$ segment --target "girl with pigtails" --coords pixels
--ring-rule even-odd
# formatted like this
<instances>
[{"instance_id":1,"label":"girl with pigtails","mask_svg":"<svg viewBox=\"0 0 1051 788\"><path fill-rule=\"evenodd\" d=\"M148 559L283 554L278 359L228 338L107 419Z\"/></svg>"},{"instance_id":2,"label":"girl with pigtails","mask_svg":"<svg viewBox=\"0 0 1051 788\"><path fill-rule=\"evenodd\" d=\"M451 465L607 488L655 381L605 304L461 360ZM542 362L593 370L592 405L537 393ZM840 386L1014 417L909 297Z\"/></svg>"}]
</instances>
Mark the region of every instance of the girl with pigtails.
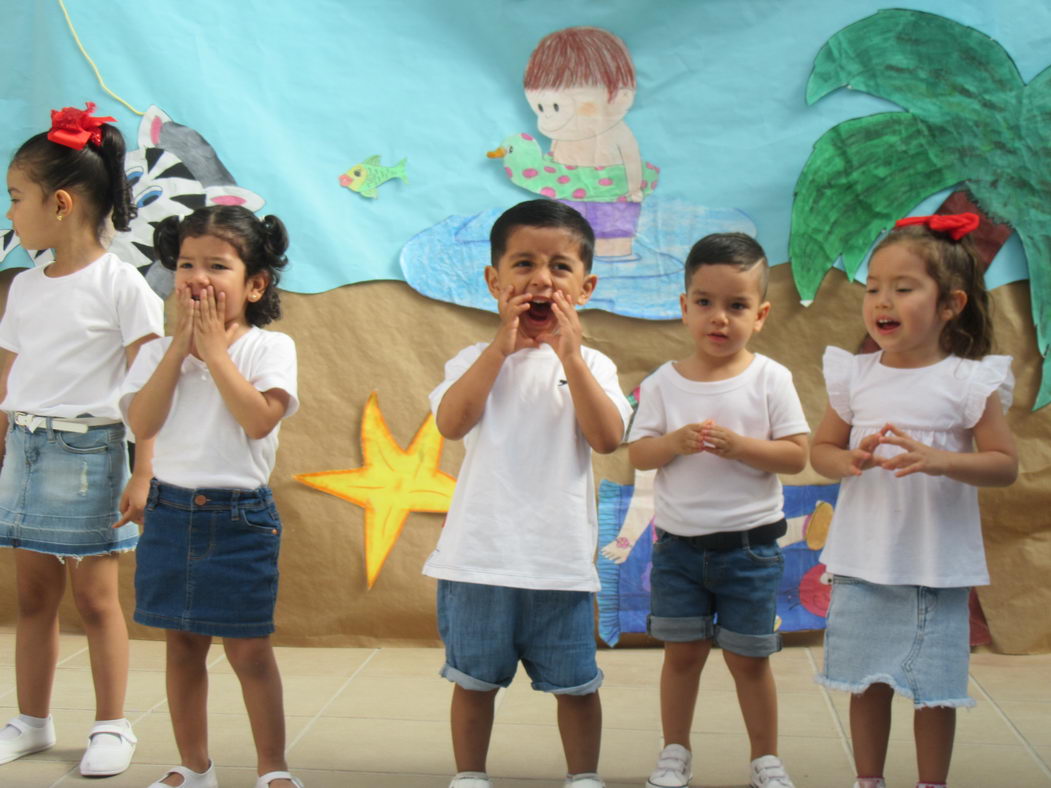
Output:
<instances>
[{"instance_id":1,"label":"girl with pigtails","mask_svg":"<svg viewBox=\"0 0 1051 788\"><path fill-rule=\"evenodd\" d=\"M52 128L27 140L15 153L6 176L11 205L7 215L25 248L54 250L53 260L14 277L0 327L0 347L5 351L0 372L0 447L4 447L0 486L0 545L13 548L17 581L16 678L19 713L0 730L0 764L52 747L57 740L49 706L58 654L58 609L68 578L87 636L97 715L79 769L84 776L109 776L125 771L129 765L137 742L123 709L128 669L128 635L118 596L118 553L134 549L151 473L149 442L139 442L134 472L128 482L125 432L117 402L120 383L141 345L163 333L163 305L134 267L104 249L106 225L125 232L135 214L124 169L125 142L108 117L93 117L94 103L81 110L71 107L52 112Z\"/></svg>"},{"instance_id":2,"label":"girl with pigtails","mask_svg":"<svg viewBox=\"0 0 1051 788\"><path fill-rule=\"evenodd\" d=\"M261 328L280 316L277 285L288 243L284 225L273 215L261 220L240 206L214 206L162 221L155 230L155 247L162 264L175 271L176 322L171 336L146 344L129 373L119 399L129 425L137 436L155 439L154 469L137 560L135 621L166 630L168 703L182 764L171 768L153 787L215 788L219 782L207 745L207 656L213 637L222 637L225 653L241 684L257 752L258 788L291 788L303 785L287 771L282 687L270 640L277 589L281 524L267 483L274 464L280 422L298 409L295 346L289 336Z\"/></svg>"}]
</instances>

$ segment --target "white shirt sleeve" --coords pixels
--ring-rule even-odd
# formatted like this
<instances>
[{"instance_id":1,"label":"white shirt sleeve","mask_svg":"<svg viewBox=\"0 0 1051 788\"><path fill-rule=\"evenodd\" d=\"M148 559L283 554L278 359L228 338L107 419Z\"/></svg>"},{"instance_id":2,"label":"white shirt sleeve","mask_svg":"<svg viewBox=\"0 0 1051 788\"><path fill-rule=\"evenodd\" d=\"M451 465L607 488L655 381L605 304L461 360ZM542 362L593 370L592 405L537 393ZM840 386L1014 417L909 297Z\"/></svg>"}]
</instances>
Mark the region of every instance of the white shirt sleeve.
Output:
<instances>
[{"instance_id":1,"label":"white shirt sleeve","mask_svg":"<svg viewBox=\"0 0 1051 788\"><path fill-rule=\"evenodd\" d=\"M768 394L768 412L770 427L770 439L775 440L781 438L810 432L798 394L794 386L791 372L781 365L777 365L771 388Z\"/></svg>"},{"instance_id":2,"label":"white shirt sleeve","mask_svg":"<svg viewBox=\"0 0 1051 788\"><path fill-rule=\"evenodd\" d=\"M480 342L463 349L445 364L445 379L428 395L432 412L436 417L438 408L446 392L474 363L480 356L486 346Z\"/></svg>"},{"instance_id":3,"label":"white shirt sleeve","mask_svg":"<svg viewBox=\"0 0 1051 788\"><path fill-rule=\"evenodd\" d=\"M118 406L126 424L130 404L135 395L148 381L156 369L170 342L170 338L161 337L146 343L142 346L137 354L120 387Z\"/></svg>"},{"instance_id":4,"label":"white shirt sleeve","mask_svg":"<svg viewBox=\"0 0 1051 788\"><path fill-rule=\"evenodd\" d=\"M626 435L632 416L632 408L624 394L620 384L616 366L613 361L600 352L594 351L588 367L595 379L617 409L622 420L621 440Z\"/></svg>"},{"instance_id":5,"label":"white shirt sleeve","mask_svg":"<svg viewBox=\"0 0 1051 788\"><path fill-rule=\"evenodd\" d=\"M663 400L660 394L658 378L662 371L658 370L642 381L638 398L639 404L635 413L628 438L629 443L645 437L661 437L668 432L667 420Z\"/></svg>"},{"instance_id":6,"label":"white shirt sleeve","mask_svg":"<svg viewBox=\"0 0 1051 788\"><path fill-rule=\"evenodd\" d=\"M21 289L19 281L21 273L13 279L8 292L5 311L0 323L0 347L15 353L20 353L18 340L17 325L17 311L13 306L19 302L19 293Z\"/></svg>"},{"instance_id":7,"label":"white shirt sleeve","mask_svg":"<svg viewBox=\"0 0 1051 788\"><path fill-rule=\"evenodd\" d=\"M299 404L297 392L297 356L294 342L291 337L283 333L268 331L264 334L266 340L255 360L249 381L260 392L276 389L281 389L289 395L289 401L285 414L286 419L298 410Z\"/></svg>"},{"instance_id":8,"label":"white shirt sleeve","mask_svg":"<svg viewBox=\"0 0 1051 788\"><path fill-rule=\"evenodd\" d=\"M163 337L163 301L149 286L145 278L128 263L120 266L118 275L113 283L114 297L123 345L127 347L143 337L152 334Z\"/></svg>"}]
</instances>

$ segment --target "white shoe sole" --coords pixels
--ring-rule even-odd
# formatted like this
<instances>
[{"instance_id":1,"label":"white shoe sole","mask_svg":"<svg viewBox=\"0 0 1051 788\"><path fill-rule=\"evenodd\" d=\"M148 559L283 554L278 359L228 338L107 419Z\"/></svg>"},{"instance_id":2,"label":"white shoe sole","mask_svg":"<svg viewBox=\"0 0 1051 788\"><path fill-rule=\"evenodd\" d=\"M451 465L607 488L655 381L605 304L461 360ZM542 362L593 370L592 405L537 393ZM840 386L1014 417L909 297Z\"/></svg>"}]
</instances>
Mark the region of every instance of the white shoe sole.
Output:
<instances>
[{"instance_id":1,"label":"white shoe sole","mask_svg":"<svg viewBox=\"0 0 1051 788\"><path fill-rule=\"evenodd\" d=\"M47 750L55 745L55 741L51 742L38 747L7 756L0 756L0 765L14 761L29 755Z\"/></svg>"}]
</instances>

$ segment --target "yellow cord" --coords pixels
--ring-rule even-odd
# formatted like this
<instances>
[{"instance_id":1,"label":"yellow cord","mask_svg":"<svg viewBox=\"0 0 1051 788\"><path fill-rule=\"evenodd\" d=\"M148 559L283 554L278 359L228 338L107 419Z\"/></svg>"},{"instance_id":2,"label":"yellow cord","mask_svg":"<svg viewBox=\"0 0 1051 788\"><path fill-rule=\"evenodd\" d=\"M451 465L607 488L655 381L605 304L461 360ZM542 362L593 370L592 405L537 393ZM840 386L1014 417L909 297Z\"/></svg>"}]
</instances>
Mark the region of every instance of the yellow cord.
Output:
<instances>
[{"instance_id":1,"label":"yellow cord","mask_svg":"<svg viewBox=\"0 0 1051 788\"><path fill-rule=\"evenodd\" d=\"M94 72L102 89L109 95L126 107L132 112L141 116L145 114L141 111L137 110L116 94L107 87L100 73L98 68L85 49L79 38L64 2L64 0L58 0L58 3L63 13L69 28L77 45Z\"/></svg>"}]
</instances>

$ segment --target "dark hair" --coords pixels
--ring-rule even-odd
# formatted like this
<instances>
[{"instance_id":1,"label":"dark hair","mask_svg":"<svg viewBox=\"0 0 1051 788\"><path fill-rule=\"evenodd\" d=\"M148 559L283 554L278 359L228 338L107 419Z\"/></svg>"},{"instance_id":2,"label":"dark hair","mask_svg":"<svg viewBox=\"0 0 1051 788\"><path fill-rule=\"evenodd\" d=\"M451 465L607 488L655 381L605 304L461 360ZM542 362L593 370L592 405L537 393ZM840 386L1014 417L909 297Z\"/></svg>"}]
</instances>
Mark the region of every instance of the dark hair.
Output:
<instances>
[{"instance_id":1,"label":"dark hair","mask_svg":"<svg viewBox=\"0 0 1051 788\"><path fill-rule=\"evenodd\" d=\"M617 36L603 29L591 27L569 27L545 36L530 55L524 77L524 89L529 90L553 89L558 90L585 85L600 85L606 87L609 100L613 98L619 89L636 89L636 75L630 54L624 42Z\"/></svg>"},{"instance_id":2,"label":"dark hair","mask_svg":"<svg viewBox=\"0 0 1051 788\"><path fill-rule=\"evenodd\" d=\"M245 265L247 279L260 273L267 274L267 284L261 299L246 304L246 318L251 325L261 327L281 317L279 294L277 290L281 271L287 263L288 234L282 221L274 215L267 215L261 220L245 207L219 205L198 209L183 219L176 216L169 216L157 225L154 232L154 246L159 259L166 268L175 270L183 240L189 237L213 236L232 245Z\"/></svg>"},{"instance_id":3,"label":"dark hair","mask_svg":"<svg viewBox=\"0 0 1051 788\"><path fill-rule=\"evenodd\" d=\"M591 272L595 240L594 233L589 223L578 211L558 201L547 199L536 199L519 203L506 210L495 222L490 232L491 262L495 268L506 250L508 240L513 230L521 226L564 229L575 235L579 242L579 255L584 264L586 273Z\"/></svg>"},{"instance_id":4,"label":"dark hair","mask_svg":"<svg viewBox=\"0 0 1051 788\"><path fill-rule=\"evenodd\" d=\"M962 310L945 324L940 335L940 346L946 352L963 358L980 359L990 352L992 343L992 325L988 292L985 287L984 276L973 240L968 235L955 242L948 234L934 231L922 225L911 225L894 229L879 242L873 251L873 255L882 249L897 243L905 243L925 261L927 273L936 283L938 290L938 307L947 306L951 290L960 290L966 294L967 300Z\"/></svg>"},{"instance_id":5,"label":"dark hair","mask_svg":"<svg viewBox=\"0 0 1051 788\"><path fill-rule=\"evenodd\" d=\"M769 265L764 251L759 243L752 237L740 232L710 234L702 238L693 245L686 259L684 274L684 289L688 292L692 277L702 265L734 265L741 271L751 270L755 265L760 265L760 300L765 300L767 291L769 276Z\"/></svg>"},{"instance_id":6,"label":"dark hair","mask_svg":"<svg viewBox=\"0 0 1051 788\"><path fill-rule=\"evenodd\" d=\"M101 237L106 218L112 218L113 227L119 231L128 231L130 222L136 215L137 211L131 200L131 190L125 172L125 143L120 131L110 124L102 124L100 128L102 139L98 146L89 141L80 151L49 140L46 132L33 136L18 149L11 160L11 166L21 168L29 179L41 186L47 196L61 189L80 192L90 207L96 227L96 236Z\"/></svg>"}]
</instances>

